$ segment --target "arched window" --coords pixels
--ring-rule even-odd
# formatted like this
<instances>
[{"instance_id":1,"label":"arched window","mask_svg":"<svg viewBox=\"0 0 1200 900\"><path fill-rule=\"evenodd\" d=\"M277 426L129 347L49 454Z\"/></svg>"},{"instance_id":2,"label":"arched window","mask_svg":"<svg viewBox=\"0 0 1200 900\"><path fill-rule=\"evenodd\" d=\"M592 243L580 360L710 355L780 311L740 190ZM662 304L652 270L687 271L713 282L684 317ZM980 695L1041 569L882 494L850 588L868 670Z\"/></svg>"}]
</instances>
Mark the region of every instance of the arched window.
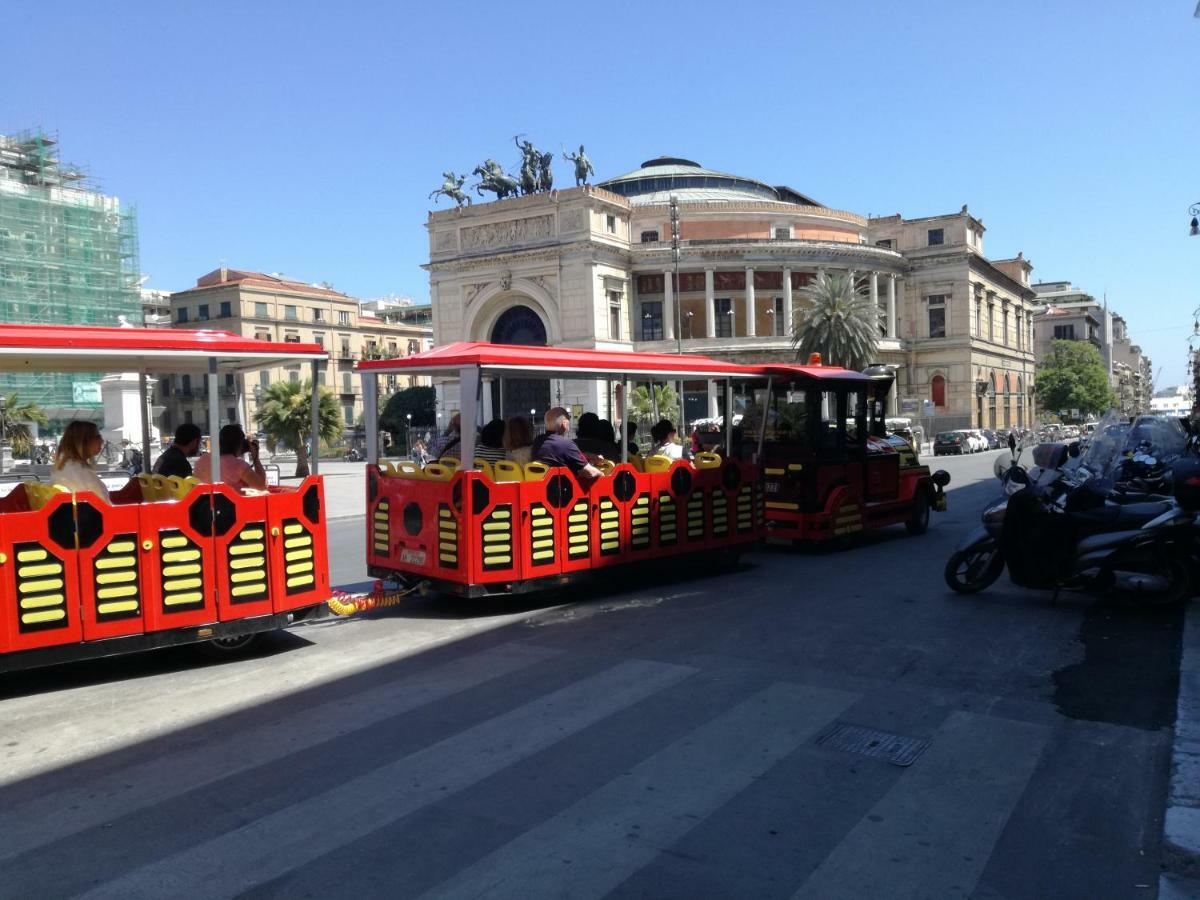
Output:
<instances>
[{"instance_id":1,"label":"arched window","mask_svg":"<svg viewBox=\"0 0 1200 900\"><path fill-rule=\"evenodd\" d=\"M931 380L931 393L934 406L938 408L944 408L946 405L946 379L941 375L935 375Z\"/></svg>"},{"instance_id":2,"label":"arched window","mask_svg":"<svg viewBox=\"0 0 1200 900\"><path fill-rule=\"evenodd\" d=\"M526 306L514 306L500 315L492 329L491 342L499 344L545 346L547 342L546 328L540 317L533 310Z\"/></svg>"}]
</instances>

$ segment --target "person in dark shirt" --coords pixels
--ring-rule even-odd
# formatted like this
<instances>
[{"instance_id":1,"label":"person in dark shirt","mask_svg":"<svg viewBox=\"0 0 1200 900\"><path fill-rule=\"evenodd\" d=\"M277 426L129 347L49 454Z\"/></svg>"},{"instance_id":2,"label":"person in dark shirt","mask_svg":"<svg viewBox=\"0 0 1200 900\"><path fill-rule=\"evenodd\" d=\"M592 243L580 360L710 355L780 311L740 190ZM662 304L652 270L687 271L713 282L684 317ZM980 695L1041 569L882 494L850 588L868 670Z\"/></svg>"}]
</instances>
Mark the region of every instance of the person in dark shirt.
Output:
<instances>
[{"instance_id":1,"label":"person in dark shirt","mask_svg":"<svg viewBox=\"0 0 1200 900\"><path fill-rule=\"evenodd\" d=\"M176 429L174 441L160 456L153 467L153 472L165 477L172 476L187 478L193 474L193 469L187 457L195 455L199 449L201 434L199 427L191 423L183 423Z\"/></svg>"},{"instance_id":2,"label":"person in dark shirt","mask_svg":"<svg viewBox=\"0 0 1200 900\"><path fill-rule=\"evenodd\" d=\"M590 464L576 443L567 436L570 426L570 416L566 409L558 406L547 411L545 418L546 432L535 439L532 448L532 456L534 460L550 466L564 466L570 469L585 485L602 475L598 469Z\"/></svg>"}]
</instances>

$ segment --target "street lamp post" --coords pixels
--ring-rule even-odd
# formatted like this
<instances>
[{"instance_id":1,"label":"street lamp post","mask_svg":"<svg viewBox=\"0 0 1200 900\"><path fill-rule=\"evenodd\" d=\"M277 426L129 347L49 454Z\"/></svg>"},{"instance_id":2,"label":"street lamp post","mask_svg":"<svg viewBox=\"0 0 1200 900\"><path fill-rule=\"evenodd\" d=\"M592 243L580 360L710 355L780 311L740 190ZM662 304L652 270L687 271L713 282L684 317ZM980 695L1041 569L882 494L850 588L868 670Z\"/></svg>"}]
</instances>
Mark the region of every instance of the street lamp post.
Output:
<instances>
[{"instance_id":1,"label":"street lamp post","mask_svg":"<svg viewBox=\"0 0 1200 900\"><path fill-rule=\"evenodd\" d=\"M4 448L7 435L6 421L7 403L7 398L0 394L0 474L4 473Z\"/></svg>"},{"instance_id":2,"label":"street lamp post","mask_svg":"<svg viewBox=\"0 0 1200 900\"><path fill-rule=\"evenodd\" d=\"M670 218L672 255L674 267L674 295L675 328L677 343L677 353L682 353L681 287L679 279L680 247L680 221L678 197L673 194L670 198Z\"/></svg>"}]
</instances>

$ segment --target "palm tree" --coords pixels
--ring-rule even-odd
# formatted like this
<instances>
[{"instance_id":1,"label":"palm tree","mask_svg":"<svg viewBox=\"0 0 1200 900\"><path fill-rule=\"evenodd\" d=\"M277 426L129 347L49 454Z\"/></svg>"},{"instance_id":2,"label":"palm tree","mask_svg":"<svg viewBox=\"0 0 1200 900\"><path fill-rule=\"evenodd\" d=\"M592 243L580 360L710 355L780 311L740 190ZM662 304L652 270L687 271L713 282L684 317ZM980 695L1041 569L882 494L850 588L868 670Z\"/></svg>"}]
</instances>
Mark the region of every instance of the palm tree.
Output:
<instances>
[{"instance_id":1,"label":"palm tree","mask_svg":"<svg viewBox=\"0 0 1200 900\"><path fill-rule=\"evenodd\" d=\"M638 437L642 439L641 444L647 439L651 428L655 422L655 408L659 419L670 419L678 428L680 425L677 393L671 384L653 384L654 393L652 398L647 386L642 385L633 389L630 394L629 412L630 418L638 427Z\"/></svg>"},{"instance_id":2,"label":"palm tree","mask_svg":"<svg viewBox=\"0 0 1200 900\"><path fill-rule=\"evenodd\" d=\"M792 339L799 360L804 361L813 353L820 353L824 363L860 370L870 364L874 357L879 335L879 313L867 294L857 289L851 277L834 275L821 278L803 288L800 293L808 304L802 315L796 318Z\"/></svg>"},{"instance_id":3,"label":"palm tree","mask_svg":"<svg viewBox=\"0 0 1200 900\"><path fill-rule=\"evenodd\" d=\"M13 392L4 396L3 440L10 446L15 457L28 457L33 451L33 434L31 425L35 424L41 427L47 426L49 421L46 415L36 403L21 401L17 393Z\"/></svg>"},{"instance_id":4,"label":"palm tree","mask_svg":"<svg viewBox=\"0 0 1200 900\"><path fill-rule=\"evenodd\" d=\"M284 381L271 384L263 389L259 406L254 417L259 428L267 434L269 450L281 447L295 452L297 460L295 477L304 477L309 474L308 443L311 429L311 381L300 382ZM344 429L341 413L331 392L321 386L319 397L318 428L320 441L328 444L340 436Z\"/></svg>"}]
</instances>

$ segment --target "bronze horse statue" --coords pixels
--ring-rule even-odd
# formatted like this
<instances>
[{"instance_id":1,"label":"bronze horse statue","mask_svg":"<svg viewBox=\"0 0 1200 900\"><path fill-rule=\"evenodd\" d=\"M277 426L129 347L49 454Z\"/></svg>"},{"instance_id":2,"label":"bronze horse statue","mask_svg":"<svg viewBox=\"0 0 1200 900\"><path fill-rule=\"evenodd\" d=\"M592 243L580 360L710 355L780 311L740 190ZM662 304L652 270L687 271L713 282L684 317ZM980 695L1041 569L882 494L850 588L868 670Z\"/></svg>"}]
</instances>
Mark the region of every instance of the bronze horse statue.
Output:
<instances>
[{"instance_id":1,"label":"bronze horse statue","mask_svg":"<svg viewBox=\"0 0 1200 900\"><path fill-rule=\"evenodd\" d=\"M445 196L455 201L459 207L471 204L471 199L462 189L466 176L460 176L456 177L454 172L443 172L444 182L442 187L432 192L428 198L432 200L436 197Z\"/></svg>"}]
</instances>

